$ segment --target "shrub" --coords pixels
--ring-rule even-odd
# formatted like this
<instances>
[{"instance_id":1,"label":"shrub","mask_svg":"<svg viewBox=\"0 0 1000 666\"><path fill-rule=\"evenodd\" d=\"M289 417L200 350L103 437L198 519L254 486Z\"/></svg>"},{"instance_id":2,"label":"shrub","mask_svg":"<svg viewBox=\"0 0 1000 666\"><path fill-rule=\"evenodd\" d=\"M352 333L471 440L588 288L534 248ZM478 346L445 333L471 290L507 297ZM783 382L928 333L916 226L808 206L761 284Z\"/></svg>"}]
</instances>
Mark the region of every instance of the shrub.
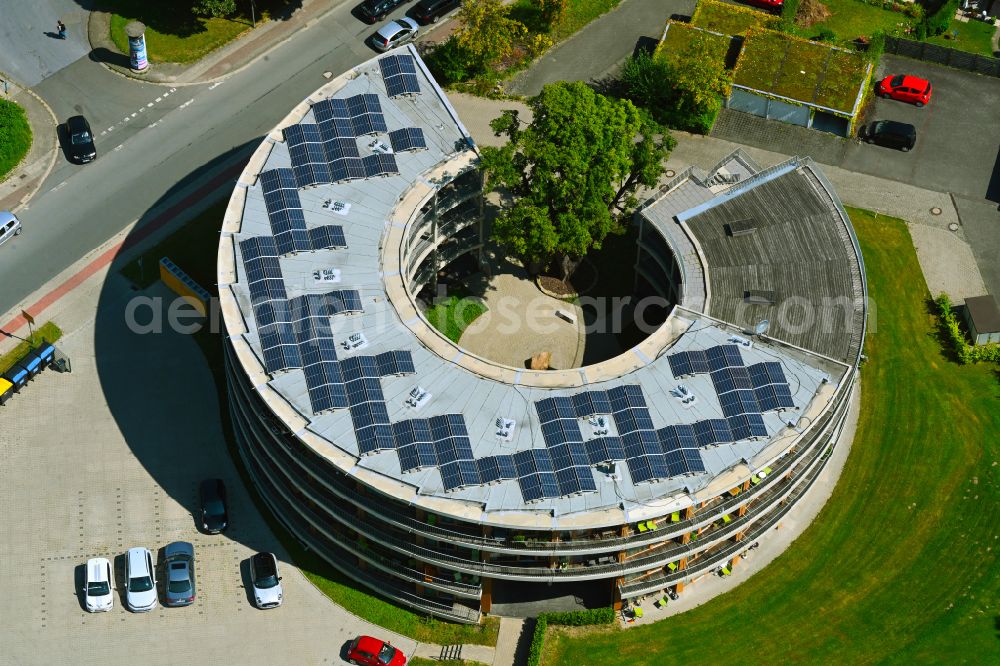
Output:
<instances>
[{"instance_id":1,"label":"shrub","mask_svg":"<svg viewBox=\"0 0 1000 666\"><path fill-rule=\"evenodd\" d=\"M812 40L817 41L832 42L836 40L836 35L833 30L825 26L821 26L818 30L817 34Z\"/></svg>"},{"instance_id":2,"label":"shrub","mask_svg":"<svg viewBox=\"0 0 1000 666\"><path fill-rule=\"evenodd\" d=\"M941 294L935 301L937 307L943 333L951 346L954 353L959 362L963 364L983 362L1000 362L1000 344L994 343L978 346L970 346L953 311L952 305L949 298L946 294Z\"/></svg>"},{"instance_id":3,"label":"shrub","mask_svg":"<svg viewBox=\"0 0 1000 666\"><path fill-rule=\"evenodd\" d=\"M883 30L878 30L872 34L869 40L866 55L869 62L877 64L879 61L885 49L885 40L886 36Z\"/></svg>"},{"instance_id":4,"label":"shrub","mask_svg":"<svg viewBox=\"0 0 1000 666\"><path fill-rule=\"evenodd\" d=\"M236 12L236 0L196 0L192 7L192 12L199 16L220 18L232 15Z\"/></svg>"},{"instance_id":5,"label":"shrub","mask_svg":"<svg viewBox=\"0 0 1000 666\"><path fill-rule=\"evenodd\" d=\"M479 73L473 63L472 55L453 36L446 41L439 45L424 58L425 62L437 81L443 86L466 81L475 76Z\"/></svg>"},{"instance_id":6,"label":"shrub","mask_svg":"<svg viewBox=\"0 0 1000 666\"><path fill-rule=\"evenodd\" d=\"M942 4L936 12L925 18L923 22L926 27L926 35L933 36L939 35L943 33L949 28L951 23L960 4L960 0L948 0Z\"/></svg>"}]
</instances>

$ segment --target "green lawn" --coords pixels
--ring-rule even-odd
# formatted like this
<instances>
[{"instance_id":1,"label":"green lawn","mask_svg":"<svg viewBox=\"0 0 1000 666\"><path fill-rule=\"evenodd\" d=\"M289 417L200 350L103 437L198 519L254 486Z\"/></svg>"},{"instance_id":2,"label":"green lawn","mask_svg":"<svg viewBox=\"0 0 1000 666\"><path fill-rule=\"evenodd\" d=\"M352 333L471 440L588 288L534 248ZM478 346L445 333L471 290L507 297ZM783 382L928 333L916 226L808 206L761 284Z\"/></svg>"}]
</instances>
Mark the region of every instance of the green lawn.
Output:
<instances>
[{"instance_id":1,"label":"green lawn","mask_svg":"<svg viewBox=\"0 0 1000 666\"><path fill-rule=\"evenodd\" d=\"M24 109L14 102L4 99L0 99L0 182L6 179L7 175L17 166L28 152L32 143L32 134Z\"/></svg>"},{"instance_id":2,"label":"green lawn","mask_svg":"<svg viewBox=\"0 0 1000 666\"><path fill-rule=\"evenodd\" d=\"M778 560L735 590L687 613L652 625L630 629L597 630L572 640L554 630L547 639L545 664L614 664L643 665L744 663L750 655L766 655L767 663L850 664L887 663L1000 663L1000 537L996 517L1000 511L1000 390L996 366L960 366L948 361L939 343L924 283L906 226L898 220L851 209L864 252L872 301L878 308L866 341L867 362L863 369L861 416L851 454L833 495L816 520Z\"/></svg>"},{"instance_id":3,"label":"green lawn","mask_svg":"<svg viewBox=\"0 0 1000 666\"><path fill-rule=\"evenodd\" d=\"M190 11L191 0L175 0L171 2L150 2L146 0L106 0L103 5L111 14L111 38L122 53L129 53L124 27L129 22L137 19L146 25L146 37L148 57L151 62L191 63L225 44L252 28L249 2L237 2L238 14L230 18L204 18L196 16ZM257 24L286 5L296 4L294 0L255 0Z\"/></svg>"},{"instance_id":4,"label":"green lawn","mask_svg":"<svg viewBox=\"0 0 1000 666\"><path fill-rule=\"evenodd\" d=\"M426 318L431 325L451 340L457 343L465 329L487 310L486 306L480 301L472 298L461 298L457 296L451 296L426 311Z\"/></svg>"},{"instance_id":5,"label":"green lawn","mask_svg":"<svg viewBox=\"0 0 1000 666\"><path fill-rule=\"evenodd\" d=\"M943 35L928 37L925 41L935 44L989 57L994 57L991 39L995 29L992 25L979 21L973 21L965 22L953 21L947 33L949 39ZM957 32L957 37L951 38L952 34Z\"/></svg>"},{"instance_id":6,"label":"green lawn","mask_svg":"<svg viewBox=\"0 0 1000 666\"><path fill-rule=\"evenodd\" d=\"M54 343L61 337L62 333L61 329L53 322L47 322L38 327L34 327L33 333L24 341L20 342L10 351L0 356L0 373L6 372L12 365L26 354L30 348L34 348L44 340L50 343ZM27 330L18 333L23 337Z\"/></svg>"},{"instance_id":7,"label":"green lawn","mask_svg":"<svg viewBox=\"0 0 1000 666\"><path fill-rule=\"evenodd\" d=\"M875 31L882 30L890 34L901 30L900 24L909 25L913 20L902 13L890 11L855 0L821 0L833 16L808 28L797 28L796 33L808 39L819 34L819 28L824 27L833 31L839 41L850 41L860 36L871 36Z\"/></svg>"},{"instance_id":8,"label":"green lawn","mask_svg":"<svg viewBox=\"0 0 1000 666\"><path fill-rule=\"evenodd\" d=\"M564 16L548 33L555 44L570 36L598 17L612 9L619 4L620 0L568 0ZM535 0L515 0L511 8L511 17L521 22L532 32L545 32Z\"/></svg>"}]
</instances>

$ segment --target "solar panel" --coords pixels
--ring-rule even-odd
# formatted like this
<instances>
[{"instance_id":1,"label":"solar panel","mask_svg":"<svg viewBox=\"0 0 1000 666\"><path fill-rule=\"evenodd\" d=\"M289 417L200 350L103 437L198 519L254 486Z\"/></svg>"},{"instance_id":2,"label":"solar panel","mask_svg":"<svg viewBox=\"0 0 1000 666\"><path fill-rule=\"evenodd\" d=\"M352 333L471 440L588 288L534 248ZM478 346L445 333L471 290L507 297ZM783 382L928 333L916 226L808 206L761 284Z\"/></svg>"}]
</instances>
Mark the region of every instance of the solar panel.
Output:
<instances>
[{"instance_id":1,"label":"solar panel","mask_svg":"<svg viewBox=\"0 0 1000 666\"><path fill-rule=\"evenodd\" d=\"M602 437L585 442L585 447L590 464L594 465L612 461L624 461L626 457L623 443L619 437Z\"/></svg>"},{"instance_id":2,"label":"solar panel","mask_svg":"<svg viewBox=\"0 0 1000 666\"><path fill-rule=\"evenodd\" d=\"M560 490L552 468L551 461L547 449L531 449L515 453L513 457L518 476L518 481L525 503L532 502L545 498L552 498L559 497Z\"/></svg>"},{"instance_id":3,"label":"solar panel","mask_svg":"<svg viewBox=\"0 0 1000 666\"><path fill-rule=\"evenodd\" d=\"M255 305L269 300L283 300L287 298L280 266L277 247L273 237L252 237L241 241L239 244L247 277L247 283L251 298L251 302Z\"/></svg>"},{"instance_id":4,"label":"solar panel","mask_svg":"<svg viewBox=\"0 0 1000 666\"><path fill-rule=\"evenodd\" d=\"M385 176L399 173L397 164L394 154L375 153L370 155L365 156L362 161L366 177Z\"/></svg>"},{"instance_id":5,"label":"solar panel","mask_svg":"<svg viewBox=\"0 0 1000 666\"><path fill-rule=\"evenodd\" d=\"M340 248L347 248L346 240L342 226L336 225L325 225L308 230L311 245L313 250Z\"/></svg>"},{"instance_id":6,"label":"solar panel","mask_svg":"<svg viewBox=\"0 0 1000 666\"><path fill-rule=\"evenodd\" d=\"M566 496L585 493L586 492L596 492L596 485L593 477L593 473L588 466L574 466L555 471L555 475L559 490L561 496Z\"/></svg>"},{"instance_id":7,"label":"solar panel","mask_svg":"<svg viewBox=\"0 0 1000 666\"><path fill-rule=\"evenodd\" d=\"M363 312L363 307L358 290L347 289L332 291L322 295L326 300L330 308L330 314L351 313Z\"/></svg>"},{"instance_id":8,"label":"solar panel","mask_svg":"<svg viewBox=\"0 0 1000 666\"><path fill-rule=\"evenodd\" d=\"M737 346L732 344L718 345L705 350L711 371L732 367L739 367L744 365L743 361Z\"/></svg>"},{"instance_id":9,"label":"solar panel","mask_svg":"<svg viewBox=\"0 0 1000 666\"><path fill-rule=\"evenodd\" d=\"M440 471L445 492L475 485L480 485L481 481L476 460L458 460L453 462L442 465Z\"/></svg>"},{"instance_id":10,"label":"solar panel","mask_svg":"<svg viewBox=\"0 0 1000 666\"><path fill-rule=\"evenodd\" d=\"M296 124L288 127L283 130L285 141L288 148L295 180L298 187L303 187L332 182L327 156L324 147L322 134L318 126L311 124Z\"/></svg>"},{"instance_id":11,"label":"solar panel","mask_svg":"<svg viewBox=\"0 0 1000 666\"><path fill-rule=\"evenodd\" d=\"M727 418L734 437L734 441L756 438L765 438L768 436L766 427L760 414L743 414Z\"/></svg>"},{"instance_id":12,"label":"solar panel","mask_svg":"<svg viewBox=\"0 0 1000 666\"><path fill-rule=\"evenodd\" d=\"M395 350L381 353L376 356L376 360L381 376L412 374L415 370L411 355L409 351L397 351Z\"/></svg>"},{"instance_id":13,"label":"solar panel","mask_svg":"<svg viewBox=\"0 0 1000 666\"><path fill-rule=\"evenodd\" d=\"M389 132L389 139L394 152L400 152L427 148L427 146L422 128L405 128Z\"/></svg>"},{"instance_id":14,"label":"solar panel","mask_svg":"<svg viewBox=\"0 0 1000 666\"><path fill-rule=\"evenodd\" d=\"M309 250L311 246L298 194L298 184L292 169L280 168L266 171L260 174L260 182L270 225L278 252L282 255Z\"/></svg>"},{"instance_id":15,"label":"solar panel","mask_svg":"<svg viewBox=\"0 0 1000 666\"><path fill-rule=\"evenodd\" d=\"M723 419L710 419L697 422L694 424L696 439L699 446L704 447L713 446L734 441L734 437L727 420Z\"/></svg>"},{"instance_id":16,"label":"solar panel","mask_svg":"<svg viewBox=\"0 0 1000 666\"><path fill-rule=\"evenodd\" d=\"M338 134L329 136L324 139L323 146L327 159L331 164L342 158L356 158L360 157L356 139L353 134L345 137ZM353 126L349 126L348 131L353 133ZM348 123L350 122L345 120L339 122Z\"/></svg>"},{"instance_id":17,"label":"solar panel","mask_svg":"<svg viewBox=\"0 0 1000 666\"><path fill-rule=\"evenodd\" d=\"M693 374L692 365L690 361L688 352L679 352L674 354L668 355L668 361L674 378L682 378Z\"/></svg>"},{"instance_id":18,"label":"solar panel","mask_svg":"<svg viewBox=\"0 0 1000 666\"><path fill-rule=\"evenodd\" d=\"M689 358L692 367L692 371L696 374L708 373L710 370L707 354L704 350L693 350L689 352Z\"/></svg>"},{"instance_id":19,"label":"solar panel","mask_svg":"<svg viewBox=\"0 0 1000 666\"><path fill-rule=\"evenodd\" d=\"M391 55L378 60L389 98L405 94L420 94L419 82L416 73L416 66L413 57L409 55Z\"/></svg>"},{"instance_id":20,"label":"solar panel","mask_svg":"<svg viewBox=\"0 0 1000 666\"><path fill-rule=\"evenodd\" d=\"M612 407L612 411L616 413L619 411L634 407L646 408L647 406L640 386L632 384L615 387L607 391Z\"/></svg>"},{"instance_id":21,"label":"solar panel","mask_svg":"<svg viewBox=\"0 0 1000 666\"><path fill-rule=\"evenodd\" d=\"M586 418L600 414L610 414L612 411L610 400L605 391L586 391L573 396L572 400L575 416L579 418Z\"/></svg>"}]
</instances>

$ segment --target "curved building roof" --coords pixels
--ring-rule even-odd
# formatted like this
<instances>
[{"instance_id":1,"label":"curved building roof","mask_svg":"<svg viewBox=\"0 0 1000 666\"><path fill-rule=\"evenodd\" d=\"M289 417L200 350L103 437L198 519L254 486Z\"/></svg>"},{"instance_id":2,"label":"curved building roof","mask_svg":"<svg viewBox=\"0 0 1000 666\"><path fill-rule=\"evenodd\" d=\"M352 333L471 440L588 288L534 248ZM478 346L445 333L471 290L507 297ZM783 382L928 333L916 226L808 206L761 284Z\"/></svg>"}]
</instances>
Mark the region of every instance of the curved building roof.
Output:
<instances>
[{"instance_id":1,"label":"curved building roof","mask_svg":"<svg viewBox=\"0 0 1000 666\"><path fill-rule=\"evenodd\" d=\"M824 411L855 362L863 329L863 275L846 214L812 162L800 160L757 175L755 165L735 158L727 162L733 172L744 169L737 185L708 182L726 168L700 179L692 172L641 212L667 236L680 234L689 242L682 260L702 291L701 301L683 300L664 325L634 349L598 365L546 374L505 367L465 352L434 331L419 314L401 276L402 244L420 209L438 187L477 164L474 142L412 48L368 61L330 82L301 104L264 140L238 182L225 218L219 252L220 302L235 358L282 425L346 473L384 493L432 511L496 525L567 529L613 525L682 508L717 495L789 450L810 422ZM739 328L768 312L765 305L742 311L740 288L757 290L783 285L809 285L808 297L847 298L856 308L830 333L769 331L780 342L746 341ZM718 230L732 219L756 219L758 232L727 239ZM776 196L787 203L767 205Z\"/></svg>"}]
</instances>

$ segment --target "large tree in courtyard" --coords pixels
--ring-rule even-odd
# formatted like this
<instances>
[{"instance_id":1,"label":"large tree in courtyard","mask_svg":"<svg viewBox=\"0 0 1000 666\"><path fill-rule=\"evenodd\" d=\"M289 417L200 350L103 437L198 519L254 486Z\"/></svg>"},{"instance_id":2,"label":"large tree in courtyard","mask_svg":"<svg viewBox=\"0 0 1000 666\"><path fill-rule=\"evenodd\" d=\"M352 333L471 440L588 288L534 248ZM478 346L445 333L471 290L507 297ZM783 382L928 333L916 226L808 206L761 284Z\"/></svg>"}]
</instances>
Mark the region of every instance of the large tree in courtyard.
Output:
<instances>
[{"instance_id":1,"label":"large tree in courtyard","mask_svg":"<svg viewBox=\"0 0 1000 666\"><path fill-rule=\"evenodd\" d=\"M603 97L581 82L563 82L546 85L540 94L528 101L534 115L531 124L523 127L517 111L508 110L490 124L497 135L509 138L505 147L483 147L481 165L488 189L503 188L513 196L515 202L498 217L493 228L494 240L530 263L546 265L557 259L564 280L569 278L581 258L592 248L599 249L608 234L624 232L626 220L636 205L635 193L639 185L653 188L663 169L662 164L675 143L670 135L657 136L661 129L644 119L630 101Z\"/></svg>"}]
</instances>

